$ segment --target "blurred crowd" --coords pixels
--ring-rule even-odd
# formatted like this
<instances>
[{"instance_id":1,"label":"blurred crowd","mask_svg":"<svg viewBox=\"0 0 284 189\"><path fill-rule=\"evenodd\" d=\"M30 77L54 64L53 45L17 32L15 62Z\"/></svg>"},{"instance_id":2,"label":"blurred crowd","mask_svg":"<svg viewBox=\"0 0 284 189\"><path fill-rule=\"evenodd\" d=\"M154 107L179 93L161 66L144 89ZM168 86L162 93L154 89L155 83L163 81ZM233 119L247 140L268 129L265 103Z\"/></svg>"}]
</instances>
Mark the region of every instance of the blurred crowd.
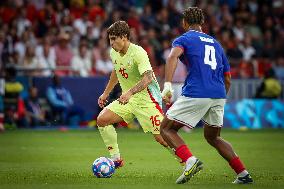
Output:
<instances>
[{"instance_id":1,"label":"blurred crowd","mask_svg":"<svg viewBox=\"0 0 284 189\"><path fill-rule=\"evenodd\" d=\"M107 27L117 20L126 20L131 28L131 39L133 43L139 44L147 51L152 65L158 77L163 78L165 58L169 51L172 40L183 32L180 22L183 9L192 6L197 6L203 9L206 17L203 31L217 38L222 44L230 60L233 78L262 78L267 70L274 67L277 77L284 79L284 2L279 0L174 0L72 0L8 0L0 2L0 60L1 74L5 72L5 67L14 66L19 70L18 74L33 76L50 76L54 70L56 74L64 76L79 76L84 77L110 74L112 66L108 52L109 45L106 33Z\"/></svg>"}]
</instances>

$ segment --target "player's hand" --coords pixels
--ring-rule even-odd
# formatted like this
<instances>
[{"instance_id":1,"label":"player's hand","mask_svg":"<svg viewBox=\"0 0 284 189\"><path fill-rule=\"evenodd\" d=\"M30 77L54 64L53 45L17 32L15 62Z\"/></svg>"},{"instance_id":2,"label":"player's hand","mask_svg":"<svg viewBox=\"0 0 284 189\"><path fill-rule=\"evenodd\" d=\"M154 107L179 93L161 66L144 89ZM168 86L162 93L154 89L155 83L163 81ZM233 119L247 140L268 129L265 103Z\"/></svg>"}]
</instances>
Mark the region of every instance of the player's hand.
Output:
<instances>
[{"instance_id":1,"label":"player's hand","mask_svg":"<svg viewBox=\"0 0 284 189\"><path fill-rule=\"evenodd\" d=\"M129 92L124 93L120 96L118 100L120 104L124 105L128 103L130 98L131 98L132 94L128 91Z\"/></svg>"},{"instance_id":2,"label":"player's hand","mask_svg":"<svg viewBox=\"0 0 284 189\"><path fill-rule=\"evenodd\" d=\"M100 108L104 108L104 107L108 101L107 102L108 95L107 95L103 93L98 99L98 104Z\"/></svg>"},{"instance_id":3,"label":"player's hand","mask_svg":"<svg viewBox=\"0 0 284 189\"><path fill-rule=\"evenodd\" d=\"M171 103L171 98L174 91L173 91L172 87L171 82L165 82L164 84L164 88L162 92L162 96L163 100L167 105Z\"/></svg>"},{"instance_id":4,"label":"player's hand","mask_svg":"<svg viewBox=\"0 0 284 189\"><path fill-rule=\"evenodd\" d=\"M168 145L165 141L160 134L154 134L154 136L155 140L165 147L168 147Z\"/></svg>"}]
</instances>

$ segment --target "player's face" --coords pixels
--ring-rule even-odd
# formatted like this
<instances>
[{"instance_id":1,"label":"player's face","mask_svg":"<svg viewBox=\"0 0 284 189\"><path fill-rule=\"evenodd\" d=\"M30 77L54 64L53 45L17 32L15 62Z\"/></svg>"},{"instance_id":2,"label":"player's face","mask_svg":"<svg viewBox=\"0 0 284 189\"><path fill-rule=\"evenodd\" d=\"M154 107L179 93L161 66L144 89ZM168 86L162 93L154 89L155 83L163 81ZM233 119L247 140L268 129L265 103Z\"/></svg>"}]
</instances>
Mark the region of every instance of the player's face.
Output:
<instances>
[{"instance_id":1,"label":"player's face","mask_svg":"<svg viewBox=\"0 0 284 189\"><path fill-rule=\"evenodd\" d=\"M127 38L125 37L119 37L111 35L109 37L111 47L116 51L119 52L121 52L123 49L127 40Z\"/></svg>"}]
</instances>

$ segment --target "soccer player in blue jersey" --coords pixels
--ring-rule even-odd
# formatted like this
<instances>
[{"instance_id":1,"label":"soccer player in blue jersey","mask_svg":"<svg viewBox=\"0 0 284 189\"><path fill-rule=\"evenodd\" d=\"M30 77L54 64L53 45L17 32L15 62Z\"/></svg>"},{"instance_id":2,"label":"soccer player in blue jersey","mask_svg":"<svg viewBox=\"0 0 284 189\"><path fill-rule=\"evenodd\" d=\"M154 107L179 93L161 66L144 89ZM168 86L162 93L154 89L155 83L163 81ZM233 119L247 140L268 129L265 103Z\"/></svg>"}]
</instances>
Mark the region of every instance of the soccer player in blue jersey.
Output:
<instances>
[{"instance_id":1,"label":"soccer player in blue jersey","mask_svg":"<svg viewBox=\"0 0 284 189\"><path fill-rule=\"evenodd\" d=\"M209 144L213 146L219 153L229 164L236 173L238 178L232 183L244 184L254 182L238 156L234 151L230 143L221 138L220 134L223 123L224 108L226 100L226 95L229 91L231 78L230 71L230 67L224 51L219 42L212 37L202 32L201 26L204 22L204 18L202 10L196 7L190 7L183 12L183 26L187 32L176 38L173 42L171 51L167 59L165 80L164 87L162 94L165 102L169 103L173 91L171 86L171 82L179 59L186 65L188 71L188 75L184 83L182 90L182 94L167 112L165 117L161 125L161 135L167 143L174 151L177 156L186 164L183 172L176 182L178 185L187 182L195 174L203 168L203 163L191 153L189 149L183 140L178 134L178 130L184 126L194 128L199 121L203 119L204 125L204 136Z\"/></svg>"}]
</instances>

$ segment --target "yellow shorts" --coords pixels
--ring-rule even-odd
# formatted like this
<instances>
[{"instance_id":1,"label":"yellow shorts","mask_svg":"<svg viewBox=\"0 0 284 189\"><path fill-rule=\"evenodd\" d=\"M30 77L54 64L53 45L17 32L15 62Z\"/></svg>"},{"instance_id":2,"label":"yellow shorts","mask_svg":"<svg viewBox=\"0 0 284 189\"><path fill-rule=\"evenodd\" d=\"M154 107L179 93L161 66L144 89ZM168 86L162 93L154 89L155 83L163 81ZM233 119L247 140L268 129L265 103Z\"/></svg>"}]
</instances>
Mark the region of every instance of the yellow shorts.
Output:
<instances>
[{"instance_id":1,"label":"yellow shorts","mask_svg":"<svg viewBox=\"0 0 284 189\"><path fill-rule=\"evenodd\" d=\"M138 102L131 100L126 104L122 105L116 100L109 104L106 108L110 110L119 116L127 123L128 123L132 122L134 118L138 118L137 119L143 129L144 132L150 132L154 134L160 134L160 128L161 122L163 119L163 112L160 105L156 102L154 102L150 100L146 100L142 102Z\"/></svg>"}]
</instances>

